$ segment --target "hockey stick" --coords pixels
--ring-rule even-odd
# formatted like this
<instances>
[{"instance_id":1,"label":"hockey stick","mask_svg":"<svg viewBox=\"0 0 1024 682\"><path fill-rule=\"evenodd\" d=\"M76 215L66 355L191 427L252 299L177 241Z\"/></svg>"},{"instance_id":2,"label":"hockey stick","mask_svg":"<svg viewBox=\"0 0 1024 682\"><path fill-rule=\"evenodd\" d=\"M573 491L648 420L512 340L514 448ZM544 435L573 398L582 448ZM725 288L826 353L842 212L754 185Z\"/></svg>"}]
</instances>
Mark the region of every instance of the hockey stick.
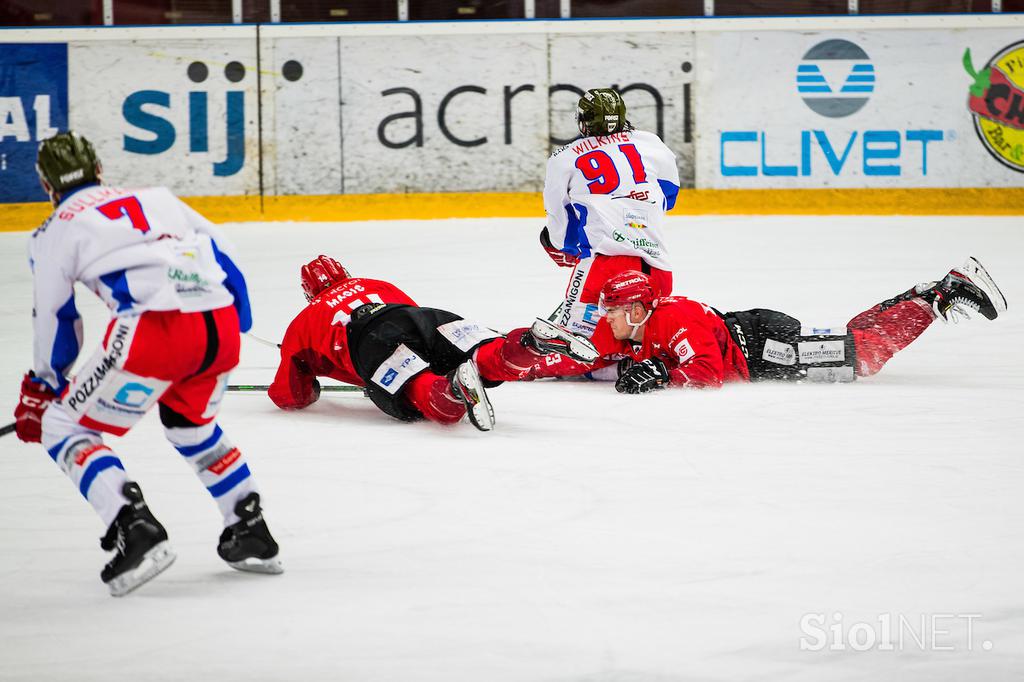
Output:
<instances>
[{"instance_id":1,"label":"hockey stick","mask_svg":"<svg viewBox=\"0 0 1024 682\"><path fill-rule=\"evenodd\" d=\"M244 334L257 342L272 348L280 349L282 345L256 335L251 332L247 332Z\"/></svg>"},{"instance_id":2,"label":"hockey stick","mask_svg":"<svg viewBox=\"0 0 1024 682\"><path fill-rule=\"evenodd\" d=\"M228 385L227 390L237 392L265 392L269 389L269 385ZM351 385L328 385L320 387L322 392L352 392L363 391L362 387ZM0 438L16 431L16 421L1 427L0 428Z\"/></svg>"},{"instance_id":3,"label":"hockey stick","mask_svg":"<svg viewBox=\"0 0 1024 682\"><path fill-rule=\"evenodd\" d=\"M228 385L226 390L236 392L266 392L271 387L268 385ZM351 392L362 391L363 387L351 385L326 385L321 387L321 392ZM10 428L13 430L13 424Z\"/></svg>"}]
</instances>

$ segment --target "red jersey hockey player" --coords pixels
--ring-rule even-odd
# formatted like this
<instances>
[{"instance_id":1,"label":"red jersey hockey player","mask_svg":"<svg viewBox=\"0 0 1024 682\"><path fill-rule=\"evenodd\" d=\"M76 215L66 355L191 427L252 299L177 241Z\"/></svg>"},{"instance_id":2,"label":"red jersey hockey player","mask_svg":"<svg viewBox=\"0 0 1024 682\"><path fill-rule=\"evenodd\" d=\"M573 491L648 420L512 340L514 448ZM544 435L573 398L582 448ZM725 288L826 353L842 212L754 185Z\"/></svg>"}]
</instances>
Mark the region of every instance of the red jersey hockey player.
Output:
<instances>
[{"instance_id":1,"label":"red jersey hockey player","mask_svg":"<svg viewBox=\"0 0 1024 682\"><path fill-rule=\"evenodd\" d=\"M939 317L954 322L975 312L991 320L1006 310L1006 301L997 286L977 260L970 257L962 268L952 270L940 281L919 285L854 317L844 329L804 328L796 318L763 308L722 314L707 305L681 297L659 297L648 275L635 271L622 273L609 280L602 290L602 303L607 312L591 339L602 356L621 357L616 390L627 393L640 393L667 386L716 388L728 381L788 380L849 381L878 372L893 355L911 343Z\"/></svg>"},{"instance_id":2,"label":"red jersey hockey player","mask_svg":"<svg viewBox=\"0 0 1024 682\"><path fill-rule=\"evenodd\" d=\"M663 233L664 214L674 206L679 188L679 176L674 153L653 133L638 130L627 120L625 103L615 89L591 89L578 101L577 122L582 137L552 153L547 165L544 194L547 223L540 236L542 245L558 266L574 267L557 322L571 331L590 337L598 321L598 301L601 288L608 278L626 270L639 270L648 274L662 296L672 292L672 275Z\"/></svg>"},{"instance_id":3,"label":"red jersey hockey player","mask_svg":"<svg viewBox=\"0 0 1024 682\"><path fill-rule=\"evenodd\" d=\"M540 319L529 329L516 329L505 337L485 327L444 310L420 307L400 289L385 281L350 276L346 269L334 259L322 255L301 268L301 282L308 304L290 324L281 346L281 362L268 396L282 409L304 408L319 398L318 375L366 388L367 395L383 412L405 421L423 418L443 424L455 423L467 414L474 426L484 431L492 429L495 417L484 387L531 377L538 360L553 351L581 361L593 361L597 356L590 342Z\"/></svg>"},{"instance_id":4,"label":"red jersey hockey player","mask_svg":"<svg viewBox=\"0 0 1024 682\"><path fill-rule=\"evenodd\" d=\"M21 399L15 413L17 434L23 442L40 442L108 527L100 545L116 554L100 574L114 596L125 594L164 571L176 557L167 544L167 533L148 508L138 485L130 480L119 457L104 441L102 433L123 435L157 404L167 439L189 463L220 508L225 526L216 551L234 568L279 574L278 547L262 518L259 494L243 454L231 442L215 421L229 372L239 361L239 331L252 324L245 281L233 258L233 247L218 229L163 188L131 190L101 185L101 166L89 141L69 131L41 142L36 169L56 211L33 235L28 248L34 287L34 366L22 382ZM111 320L99 348L73 378L66 376L82 348L82 323L75 304L74 283L81 282L103 300L111 310Z\"/></svg>"}]
</instances>

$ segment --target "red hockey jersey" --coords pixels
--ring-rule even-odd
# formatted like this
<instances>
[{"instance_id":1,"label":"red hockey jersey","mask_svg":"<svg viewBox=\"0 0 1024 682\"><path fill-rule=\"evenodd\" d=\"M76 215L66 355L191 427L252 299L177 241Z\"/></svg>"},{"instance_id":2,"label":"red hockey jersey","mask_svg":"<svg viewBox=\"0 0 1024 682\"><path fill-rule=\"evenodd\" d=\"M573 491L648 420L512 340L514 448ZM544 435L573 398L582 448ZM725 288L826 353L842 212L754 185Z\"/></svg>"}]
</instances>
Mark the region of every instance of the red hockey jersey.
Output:
<instances>
[{"instance_id":1,"label":"red hockey jersey","mask_svg":"<svg viewBox=\"0 0 1024 682\"><path fill-rule=\"evenodd\" d=\"M321 293L294 319L287 329L281 348L281 360L277 373L268 393L275 404L284 409L296 409L306 407L318 398L313 387L316 376L324 376L361 387L364 383L357 374L350 357L346 327L351 318L351 312L363 304L376 303L417 305L407 294L388 282L362 278L350 278Z\"/></svg>"},{"instance_id":2,"label":"red hockey jersey","mask_svg":"<svg viewBox=\"0 0 1024 682\"><path fill-rule=\"evenodd\" d=\"M742 352L729 333L722 319L708 305L682 297L666 297L660 299L645 327L642 344L634 345L628 340L615 340L606 318L601 319L591 340L603 356L630 357L638 361L654 357L662 359L670 373L670 386L685 386L697 388L718 388L726 381L749 380L749 371Z\"/></svg>"}]
</instances>

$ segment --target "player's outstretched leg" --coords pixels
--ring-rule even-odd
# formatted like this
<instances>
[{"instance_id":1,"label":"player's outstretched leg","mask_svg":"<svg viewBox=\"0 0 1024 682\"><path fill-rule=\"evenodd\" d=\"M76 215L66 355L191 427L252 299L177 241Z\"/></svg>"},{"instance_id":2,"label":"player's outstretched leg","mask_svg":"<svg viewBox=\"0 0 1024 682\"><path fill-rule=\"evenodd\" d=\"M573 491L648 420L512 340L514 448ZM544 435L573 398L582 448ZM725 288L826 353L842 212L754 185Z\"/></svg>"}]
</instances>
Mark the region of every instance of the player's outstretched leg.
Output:
<instances>
[{"instance_id":1,"label":"player's outstretched leg","mask_svg":"<svg viewBox=\"0 0 1024 682\"><path fill-rule=\"evenodd\" d=\"M277 556L280 549L271 534L263 517L259 493L253 492L236 503L235 512L240 520L236 523L225 528L220 538L217 550L220 557L232 567L242 571L272 574L283 573L283 568Z\"/></svg>"},{"instance_id":2,"label":"player's outstretched leg","mask_svg":"<svg viewBox=\"0 0 1024 682\"><path fill-rule=\"evenodd\" d=\"M122 494L129 502L121 508L101 541L102 550L117 552L101 572L101 580L108 585L111 595L118 597L126 595L155 577L171 566L176 557L169 545L166 531L149 509L137 484L129 481L124 484Z\"/></svg>"},{"instance_id":3,"label":"player's outstretched leg","mask_svg":"<svg viewBox=\"0 0 1024 682\"><path fill-rule=\"evenodd\" d=\"M492 430L495 422L494 417L494 412L474 361L468 360L449 374L448 378L453 394L461 400L465 406L471 423L478 429L482 431Z\"/></svg>"},{"instance_id":4,"label":"player's outstretched leg","mask_svg":"<svg viewBox=\"0 0 1024 682\"><path fill-rule=\"evenodd\" d=\"M1007 309L1006 300L990 276L975 258L968 258L963 268L953 269L940 281L921 284L854 317L847 325L854 337L857 361L857 375L864 376L874 374L897 352L911 343L938 318L954 322L969 318L973 312L992 320Z\"/></svg>"}]
</instances>

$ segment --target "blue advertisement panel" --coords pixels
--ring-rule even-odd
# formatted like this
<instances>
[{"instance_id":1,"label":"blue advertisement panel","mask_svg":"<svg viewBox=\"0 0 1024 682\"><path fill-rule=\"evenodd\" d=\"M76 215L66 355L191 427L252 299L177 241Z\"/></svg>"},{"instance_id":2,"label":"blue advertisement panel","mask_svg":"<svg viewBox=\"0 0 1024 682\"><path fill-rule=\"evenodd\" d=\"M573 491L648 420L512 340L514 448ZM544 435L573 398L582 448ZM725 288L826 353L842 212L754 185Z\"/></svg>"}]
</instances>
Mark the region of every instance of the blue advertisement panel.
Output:
<instances>
[{"instance_id":1,"label":"blue advertisement panel","mask_svg":"<svg viewBox=\"0 0 1024 682\"><path fill-rule=\"evenodd\" d=\"M68 49L66 44L0 44L0 203L43 201L47 198L39 183L35 169L35 161L39 141L66 129L68 125Z\"/></svg>"}]
</instances>

